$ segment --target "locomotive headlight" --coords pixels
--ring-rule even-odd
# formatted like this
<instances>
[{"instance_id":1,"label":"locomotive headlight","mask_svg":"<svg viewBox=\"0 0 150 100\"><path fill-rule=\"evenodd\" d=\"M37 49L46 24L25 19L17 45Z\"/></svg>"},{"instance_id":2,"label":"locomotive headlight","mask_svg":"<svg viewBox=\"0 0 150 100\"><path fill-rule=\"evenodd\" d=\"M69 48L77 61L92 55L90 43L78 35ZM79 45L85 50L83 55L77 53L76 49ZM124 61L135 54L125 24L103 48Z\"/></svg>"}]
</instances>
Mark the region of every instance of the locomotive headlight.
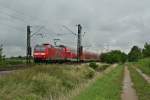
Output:
<instances>
[{"instance_id":1,"label":"locomotive headlight","mask_svg":"<svg viewBox=\"0 0 150 100\"><path fill-rule=\"evenodd\" d=\"M45 56L47 54L43 53L34 53L35 56L39 56L40 55Z\"/></svg>"},{"instance_id":2,"label":"locomotive headlight","mask_svg":"<svg viewBox=\"0 0 150 100\"><path fill-rule=\"evenodd\" d=\"M39 55L39 53L34 53L35 56Z\"/></svg>"},{"instance_id":3,"label":"locomotive headlight","mask_svg":"<svg viewBox=\"0 0 150 100\"><path fill-rule=\"evenodd\" d=\"M47 54L44 53L39 53L44 56L45 55Z\"/></svg>"}]
</instances>

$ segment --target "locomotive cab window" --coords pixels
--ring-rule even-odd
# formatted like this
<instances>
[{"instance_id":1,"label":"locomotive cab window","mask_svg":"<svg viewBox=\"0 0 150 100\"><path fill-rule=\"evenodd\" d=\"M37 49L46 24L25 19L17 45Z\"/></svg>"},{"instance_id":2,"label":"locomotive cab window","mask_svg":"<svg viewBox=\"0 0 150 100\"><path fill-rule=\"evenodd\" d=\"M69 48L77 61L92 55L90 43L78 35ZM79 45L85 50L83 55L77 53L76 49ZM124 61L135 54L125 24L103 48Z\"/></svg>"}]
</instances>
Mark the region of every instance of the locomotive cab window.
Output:
<instances>
[{"instance_id":1,"label":"locomotive cab window","mask_svg":"<svg viewBox=\"0 0 150 100\"><path fill-rule=\"evenodd\" d=\"M46 48L45 47L41 45L37 45L34 50L37 51L45 51Z\"/></svg>"}]
</instances>

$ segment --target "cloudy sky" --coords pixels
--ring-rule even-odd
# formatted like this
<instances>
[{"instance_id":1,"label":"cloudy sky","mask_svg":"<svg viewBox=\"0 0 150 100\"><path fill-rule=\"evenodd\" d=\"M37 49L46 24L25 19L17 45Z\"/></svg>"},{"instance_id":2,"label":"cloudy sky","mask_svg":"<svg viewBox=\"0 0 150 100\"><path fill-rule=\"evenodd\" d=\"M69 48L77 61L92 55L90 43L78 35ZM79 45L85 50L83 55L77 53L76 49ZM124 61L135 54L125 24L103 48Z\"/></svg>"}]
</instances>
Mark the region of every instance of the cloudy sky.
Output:
<instances>
[{"instance_id":1,"label":"cloudy sky","mask_svg":"<svg viewBox=\"0 0 150 100\"><path fill-rule=\"evenodd\" d=\"M32 37L32 46L40 43L47 42L53 43L53 39L60 38L59 44L65 44L71 47L76 47L76 36L72 35L71 32L64 28L63 25L67 26L70 29L75 33L77 32L76 24L80 24L83 26L83 30L86 34L83 37L83 45L88 49L98 52L108 49L106 48L113 49L119 49L123 51L128 52L130 48L134 45L139 45L137 46L143 47L144 42L149 42L150 38L150 5L149 7L150 1L148 0L0 0L0 43L4 43L4 52L8 57L11 56L25 55L26 49L26 26L31 25L32 33L43 34L43 36L37 35Z\"/></svg>"}]
</instances>

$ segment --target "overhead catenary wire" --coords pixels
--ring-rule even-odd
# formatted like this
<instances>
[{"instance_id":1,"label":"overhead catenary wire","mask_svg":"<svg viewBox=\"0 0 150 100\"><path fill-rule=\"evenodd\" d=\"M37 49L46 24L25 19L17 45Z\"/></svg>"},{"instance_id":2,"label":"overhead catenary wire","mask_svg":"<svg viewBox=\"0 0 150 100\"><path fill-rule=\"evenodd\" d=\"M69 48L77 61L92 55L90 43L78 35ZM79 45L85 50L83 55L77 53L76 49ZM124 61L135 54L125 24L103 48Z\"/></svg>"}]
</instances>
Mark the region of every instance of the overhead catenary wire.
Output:
<instances>
[{"instance_id":1,"label":"overhead catenary wire","mask_svg":"<svg viewBox=\"0 0 150 100\"><path fill-rule=\"evenodd\" d=\"M6 23L4 19L3 22L0 22L0 24L2 24L8 27L19 31L25 31L23 30L24 28L25 27L19 28L21 27L16 27L13 25L7 24L10 23L14 24L15 22L13 21L15 20L19 21L23 23L24 23L26 22L18 17L13 16L6 13L0 13L1 16L2 14L11 18L12 19L14 20L9 20L8 21L9 18L6 19L5 17L6 21ZM4 22L5 22L5 23L4 24Z\"/></svg>"},{"instance_id":2,"label":"overhead catenary wire","mask_svg":"<svg viewBox=\"0 0 150 100\"><path fill-rule=\"evenodd\" d=\"M9 14L10 13L3 12L3 14L4 14L10 17L10 18L18 20L22 22L23 23L28 23L28 22L30 18L30 17L26 18L28 17L23 13L16 11L18 10L10 9L9 7L5 7L5 8L10 10L16 13L17 15L22 16L21 18L17 16ZM74 35L78 35L67 27L68 26L63 25L63 27L69 31ZM60 35L60 33L50 32L53 33L56 35ZM41 28L34 33L37 33L43 28ZM27 20L24 19L29 19ZM32 19L33 18L31 18L31 19ZM47 28L46 27L46 29L47 29ZM48 31L49 31L49 30L48 29ZM48 33L49 35L49 32ZM61 33L61 35L62 35L62 34ZM67 41L68 41L68 40L67 39Z\"/></svg>"},{"instance_id":3,"label":"overhead catenary wire","mask_svg":"<svg viewBox=\"0 0 150 100\"><path fill-rule=\"evenodd\" d=\"M72 33L72 34L76 36L78 35L66 26L64 25L61 26L63 27Z\"/></svg>"},{"instance_id":4,"label":"overhead catenary wire","mask_svg":"<svg viewBox=\"0 0 150 100\"><path fill-rule=\"evenodd\" d=\"M29 21L28 21L23 18L16 16L13 15L6 12L2 12L2 10L0 14L3 15L1 14L8 16L13 19L17 20L23 23L29 23Z\"/></svg>"},{"instance_id":5,"label":"overhead catenary wire","mask_svg":"<svg viewBox=\"0 0 150 100\"><path fill-rule=\"evenodd\" d=\"M15 10L9 9L11 8L5 8L10 10L16 13L13 15L9 13L1 11L3 12L1 14L8 16L11 18L19 21L23 23L21 24L25 24L30 22L30 17L27 18L25 15L26 14L21 14L21 13ZM58 36L60 33L52 32L51 31L52 34L50 34L48 33L50 32L49 29L48 30L45 26L43 27L44 26L41 27L36 31L33 33L32 33L31 37L35 35L35 34L39 34L40 31L45 28L46 31L47 29L48 32L47 33L48 35L52 35L53 34L54 35ZM79 34L77 34L68 28L67 26L63 25L64 28L70 32L72 32L70 33L76 36ZM20 16L15 16L18 15ZM70 41L70 40L66 40L69 41ZM31 19L32 19L32 18L31 17ZM11 23L11 20L10 21ZM41 34L41 33L40 32L40 34ZM81 35L81 37L82 37L82 36ZM71 41L72 41L73 40L71 40ZM69 44L69 43L68 42L68 44Z\"/></svg>"},{"instance_id":6,"label":"overhead catenary wire","mask_svg":"<svg viewBox=\"0 0 150 100\"><path fill-rule=\"evenodd\" d=\"M28 20L29 21L33 21L33 20L38 22L41 23L41 22L44 23L42 22L46 23L47 21L39 19L39 18L31 16L17 10L13 9L9 7L3 6L5 5L0 5L0 6L2 9L6 9L13 12L14 13L20 16L22 16L22 18Z\"/></svg>"},{"instance_id":7,"label":"overhead catenary wire","mask_svg":"<svg viewBox=\"0 0 150 100\"><path fill-rule=\"evenodd\" d=\"M39 30L43 29L43 27L42 25L36 32L32 33L31 37L32 37L39 32L41 31Z\"/></svg>"},{"instance_id":8,"label":"overhead catenary wire","mask_svg":"<svg viewBox=\"0 0 150 100\"><path fill-rule=\"evenodd\" d=\"M0 24L4 24L3 25L8 27L6 28L10 27L9 28L20 32L25 31L24 28L16 27L9 24L4 23L0 23Z\"/></svg>"},{"instance_id":9,"label":"overhead catenary wire","mask_svg":"<svg viewBox=\"0 0 150 100\"><path fill-rule=\"evenodd\" d=\"M23 13L18 11L14 9L12 9L8 7L0 5L0 9L1 8L6 10L7 8L7 11L10 11L14 13L16 15L13 15L5 11L5 12L1 10L0 13L1 11L0 16L1 14L3 18L3 14L4 16L3 20L4 19L3 21L5 20L9 21L13 23L16 23L13 21L17 20L15 21L20 21L21 23L26 25L28 23L32 20L32 21L36 19L35 18L28 15L28 16ZM14 27L14 26L9 25L5 24L5 25L10 27L11 28L15 28L17 30L19 29ZM9 20L9 18L12 19L14 20ZM4 17L7 16L7 18ZM3 24L5 23L1 23ZM39 19L38 20L39 22Z\"/></svg>"}]
</instances>

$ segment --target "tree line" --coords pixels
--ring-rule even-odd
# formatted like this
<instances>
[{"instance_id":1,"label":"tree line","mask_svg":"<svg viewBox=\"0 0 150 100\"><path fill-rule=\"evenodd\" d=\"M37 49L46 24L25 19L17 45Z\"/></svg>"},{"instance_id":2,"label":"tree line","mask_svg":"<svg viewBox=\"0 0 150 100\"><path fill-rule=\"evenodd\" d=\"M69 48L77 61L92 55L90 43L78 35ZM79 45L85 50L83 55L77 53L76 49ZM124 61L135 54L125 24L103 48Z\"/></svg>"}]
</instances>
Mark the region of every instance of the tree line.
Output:
<instances>
[{"instance_id":1,"label":"tree line","mask_svg":"<svg viewBox=\"0 0 150 100\"><path fill-rule=\"evenodd\" d=\"M3 57L2 53L3 49L1 45L0 48L0 63L2 61Z\"/></svg>"},{"instance_id":2,"label":"tree line","mask_svg":"<svg viewBox=\"0 0 150 100\"><path fill-rule=\"evenodd\" d=\"M150 57L150 45L149 43L145 43L144 48L142 49L137 46L133 46L128 54L125 53L119 50L113 50L111 51L106 53L102 53L100 57L101 62L109 63L113 64L111 63L124 63L128 61L131 62L139 61L138 60L143 58ZM5 57L3 54L3 48L4 47L0 46L0 62L2 62L2 61ZM15 57L21 59L25 59L25 57L17 56L19 57Z\"/></svg>"},{"instance_id":3,"label":"tree line","mask_svg":"<svg viewBox=\"0 0 150 100\"><path fill-rule=\"evenodd\" d=\"M130 62L134 62L138 61L138 60L143 58L150 57L150 44L146 43L145 44L143 49L142 49L137 46L133 46L128 54L125 53L120 51L121 50L113 50L109 52L105 53L102 53L100 57L101 61L107 63L112 63L110 64L115 63L124 63L128 61Z\"/></svg>"}]
</instances>

